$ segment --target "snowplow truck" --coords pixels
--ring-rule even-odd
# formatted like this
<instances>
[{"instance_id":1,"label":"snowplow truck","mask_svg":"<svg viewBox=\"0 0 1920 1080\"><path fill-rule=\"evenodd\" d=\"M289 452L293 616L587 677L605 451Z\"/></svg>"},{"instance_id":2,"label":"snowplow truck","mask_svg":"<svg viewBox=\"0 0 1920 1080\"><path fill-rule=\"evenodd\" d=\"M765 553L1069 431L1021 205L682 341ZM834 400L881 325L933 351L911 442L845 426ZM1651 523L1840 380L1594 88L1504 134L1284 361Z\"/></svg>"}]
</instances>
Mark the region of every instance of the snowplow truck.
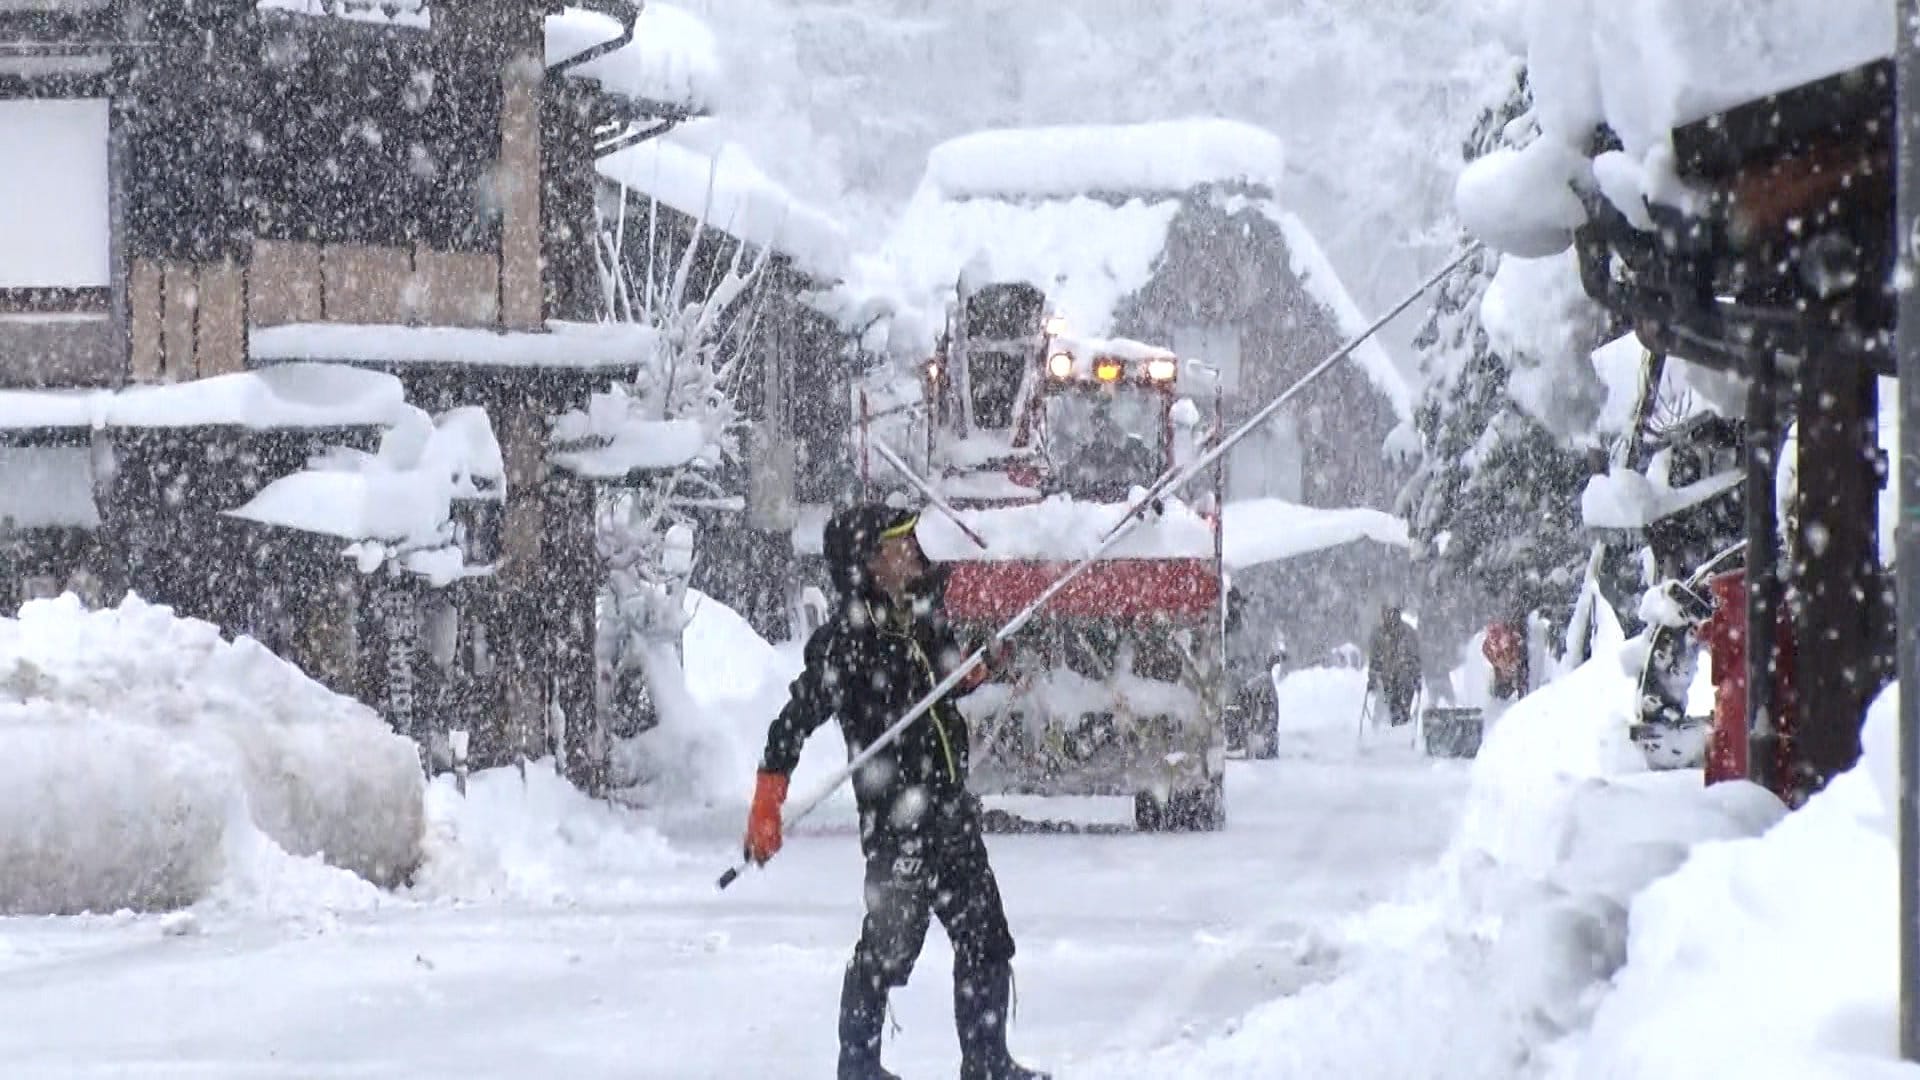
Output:
<instances>
[{"instance_id":1,"label":"snowplow truck","mask_svg":"<svg viewBox=\"0 0 1920 1080\"><path fill-rule=\"evenodd\" d=\"M912 455L953 516L933 510L921 516L920 542L946 573L946 610L964 639L985 640L1101 544L1147 487L1201 449L1201 410L1182 393L1182 361L1167 350L1127 340L1074 338L1031 285L1001 284L961 292L949 315L947 332L922 370L924 452ZM1216 471L1209 490L1159 499L1124 541L1069 584L1015 637L1006 670L959 703L973 730L975 789L982 794L1131 796L1138 828L1208 830L1224 825L1225 612L1221 542L1221 477Z\"/></svg>"}]
</instances>

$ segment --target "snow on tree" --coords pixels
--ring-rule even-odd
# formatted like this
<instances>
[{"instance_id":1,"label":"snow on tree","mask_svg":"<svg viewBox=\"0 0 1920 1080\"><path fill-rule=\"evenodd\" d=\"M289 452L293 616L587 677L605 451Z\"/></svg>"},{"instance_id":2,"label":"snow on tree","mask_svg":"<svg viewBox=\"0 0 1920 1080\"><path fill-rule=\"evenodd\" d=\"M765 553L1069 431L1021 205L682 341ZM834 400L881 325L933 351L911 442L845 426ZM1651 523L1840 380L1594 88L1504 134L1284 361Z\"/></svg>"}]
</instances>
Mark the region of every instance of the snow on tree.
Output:
<instances>
[{"instance_id":1,"label":"snow on tree","mask_svg":"<svg viewBox=\"0 0 1920 1080\"><path fill-rule=\"evenodd\" d=\"M757 289L772 249L736 243L723 256L704 215L696 218L677 252L673 230L661 227L656 204L649 202L647 241L636 256L621 240L626 221L624 192L619 213L600 230L598 256L605 315L615 321L643 323L659 333L652 360L631 383L595 397L587 410L558 418L555 435L566 442L590 442L594 448L572 454L570 464L622 481L608 488L597 506L596 547L607 569L596 638L598 712L613 719L599 737L635 734L688 709L679 642L689 620L688 587L696 559L697 524L689 508L730 497L715 474L740 454L741 419L735 399L758 327ZM604 741L595 759L606 761Z\"/></svg>"},{"instance_id":2,"label":"snow on tree","mask_svg":"<svg viewBox=\"0 0 1920 1080\"><path fill-rule=\"evenodd\" d=\"M1482 303L1503 256L1483 249L1443 280L1416 343L1427 385L1414 417L1424 456L1399 498L1399 511L1408 518L1426 599L1422 607L1431 647L1449 650L1486 620L1534 613L1559 626L1570 614L1589 552L1581 534L1580 495L1589 470L1585 458L1514 399L1515 362L1494 348L1482 319ZM1508 72L1505 98L1484 111L1463 148L1467 161L1525 140L1532 133L1531 98L1524 68ZM1454 659L1450 652L1436 655L1450 669Z\"/></svg>"}]
</instances>

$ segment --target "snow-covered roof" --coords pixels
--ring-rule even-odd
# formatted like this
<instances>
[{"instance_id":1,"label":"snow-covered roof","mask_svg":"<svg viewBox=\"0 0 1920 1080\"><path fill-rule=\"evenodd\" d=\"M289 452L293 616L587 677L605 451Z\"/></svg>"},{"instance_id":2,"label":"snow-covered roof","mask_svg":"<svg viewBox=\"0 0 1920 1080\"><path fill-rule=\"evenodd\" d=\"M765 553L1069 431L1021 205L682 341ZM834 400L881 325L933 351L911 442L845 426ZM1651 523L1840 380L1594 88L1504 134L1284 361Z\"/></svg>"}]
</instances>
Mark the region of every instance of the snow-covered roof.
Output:
<instances>
[{"instance_id":1,"label":"snow-covered roof","mask_svg":"<svg viewBox=\"0 0 1920 1080\"><path fill-rule=\"evenodd\" d=\"M429 0L257 0L256 9L260 11L274 11L306 16L338 18L344 20L427 29L431 24L431 8Z\"/></svg>"},{"instance_id":2,"label":"snow-covered roof","mask_svg":"<svg viewBox=\"0 0 1920 1080\"><path fill-rule=\"evenodd\" d=\"M844 301L886 299L906 340L931 343L943 328L945 305L962 274L977 282L1026 281L1046 291L1049 305L1076 333L1109 334L1121 302L1150 283L1173 222L1196 188L1213 183L1244 183L1250 191L1232 194L1232 206L1255 207L1283 232L1291 268L1345 336L1357 335L1368 323L1308 226L1273 199L1284 160L1280 140L1256 127L1220 119L1119 126L986 131L953 140L934 149L922 183L880 248L869 258L855 259ZM1413 394L1383 345L1372 339L1355 350L1354 359L1402 420L1411 415Z\"/></svg>"},{"instance_id":3,"label":"snow-covered roof","mask_svg":"<svg viewBox=\"0 0 1920 1080\"><path fill-rule=\"evenodd\" d=\"M844 274L848 257L847 235L839 222L802 201L762 172L744 148L726 141L709 151L675 139L653 139L602 158L595 164L601 176L689 216L707 221L708 226L748 243L767 247L791 257L806 273L829 281ZM630 228L644 225L629 221Z\"/></svg>"},{"instance_id":4,"label":"snow-covered roof","mask_svg":"<svg viewBox=\"0 0 1920 1080\"><path fill-rule=\"evenodd\" d=\"M925 182L949 200L982 197L1012 199L1068 197L1085 194L1126 195L1177 194L1205 184L1242 182L1270 190L1278 189L1284 169L1284 150L1280 139L1256 126L1216 117L1119 125L1075 125L977 131L940 144L930 152Z\"/></svg>"},{"instance_id":5,"label":"snow-covered roof","mask_svg":"<svg viewBox=\"0 0 1920 1080\"><path fill-rule=\"evenodd\" d=\"M1296 215L1271 204L1262 204L1262 212L1279 225L1287 243L1290 267L1308 293L1330 313L1342 337L1350 339L1365 331L1371 321L1350 295L1310 228ZM1361 343L1350 355L1372 384L1390 402L1400 420L1411 419L1414 395L1402 373L1376 335Z\"/></svg>"},{"instance_id":6,"label":"snow-covered roof","mask_svg":"<svg viewBox=\"0 0 1920 1080\"><path fill-rule=\"evenodd\" d=\"M566 71L568 76L596 81L605 91L645 105L664 105L699 114L712 108L723 78L715 37L700 18L680 8L650 0L644 4L628 44ZM626 28L612 16L578 7L569 7L545 19L545 54L550 67L620 36Z\"/></svg>"},{"instance_id":7,"label":"snow-covered roof","mask_svg":"<svg viewBox=\"0 0 1920 1080\"><path fill-rule=\"evenodd\" d=\"M1051 309L1065 316L1068 325L1096 335L1110 331L1119 302L1147 284L1181 203L1176 197L1152 201L1136 198L1117 204L1084 195L1025 204L985 198L950 200L923 183L879 251L877 260L861 264L867 279L859 286L902 294L898 307L912 327L905 332L929 348L940 330L945 303L963 270L977 282L1027 281L1046 291Z\"/></svg>"},{"instance_id":8,"label":"snow-covered roof","mask_svg":"<svg viewBox=\"0 0 1920 1080\"><path fill-rule=\"evenodd\" d=\"M1675 174L1671 130L1725 109L1890 55L1894 45L1895 9L1879 0L1638 0L1632 3L1567 4L1562 0L1527 0L1524 13L1527 71L1541 136L1522 150L1502 150L1476 161L1461 174L1455 203L1471 229L1503 250L1537 258L1565 248L1581 219L1572 189L1599 190L1631 220L1650 226L1641 201L1685 205L1690 196ZM1619 136L1623 148L1589 162L1584 149L1593 130L1604 122Z\"/></svg>"},{"instance_id":9,"label":"snow-covered roof","mask_svg":"<svg viewBox=\"0 0 1920 1080\"><path fill-rule=\"evenodd\" d=\"M230 426L257 428L351 426L395 423L409 412L400 380L389 374L324 364L287 364L250 372L230 374L179 383L92 391L0 391L0 429L51 427L165 427Z\"/></svg>"},{"instance_id":10,"label":"snow-covered roof","mask_svg":"<svg viewBox=\"0 0 1920 1080\"><path fill-rule=\"evenodd\" d=\"M1229 501L1224 512L1223 559L1230 568L1242 568L1284 560L1362 540L1403 548L1410 545L1406 521L1381 511L1362 507L1328 509L1305 506L1273 498Z\"/></svg>"},{"instance_id":11,"label":"snow-covered roof","mask_svg":"<svg viewBox=\"0 0 1920 1080\"><path fill-rule=\"evenodd\" d=\"M651 327L632 323L578 323L551 321L544 332L502 332L486 329L379 324L301 323L249 329L249 351L256 361L318 361L404 364L459 364L486 367L517 367L598 370L634 369L651 363L658 349L659 333Z\"/></svg>"}]
</instances>

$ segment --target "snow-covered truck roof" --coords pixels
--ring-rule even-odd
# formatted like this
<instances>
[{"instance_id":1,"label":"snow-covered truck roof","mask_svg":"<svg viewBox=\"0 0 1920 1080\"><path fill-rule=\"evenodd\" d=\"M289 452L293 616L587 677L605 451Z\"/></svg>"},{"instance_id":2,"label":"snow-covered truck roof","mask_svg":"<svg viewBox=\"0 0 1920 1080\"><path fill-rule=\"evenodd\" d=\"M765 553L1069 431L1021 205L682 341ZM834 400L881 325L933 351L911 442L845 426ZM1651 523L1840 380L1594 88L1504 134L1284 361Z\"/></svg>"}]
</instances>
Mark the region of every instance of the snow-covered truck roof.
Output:
<instances>
[{"instance_id":1,"label":"snow-covered truck roof","mask_svg":"<svg viewBox=\"0 0 1920 1080\"><path fill-rule=\"evenodd\" d=\"M1310 228L1274 197L1284 160L1279 139L1256 127L1219 119L1128 125L994 130L965 135L935 147L919 188L874 256L854 261L844 296L856 310L883 296L907 340L932 342L943 328L946 303L962 273L977 281L1027 281L1046 291L1049 305L1075 333L1110 334L1120 302L1151 282L1175 218L1195 189L1211 183L1244 188L1229 199L1256 209L1281 229L1291 270L1346 337L1359 334L1368 321L1338 276ZM1413 393L1383 346L1371 339L1354 351L1355 362L1402 419L1411 416Z\"/></svg>"},{"instance_id":2,"label":"snow-covered truck roof","mask_svg":"<svg viewBox=\"0 0 1920 1080\"><path fill-rule=\"evenodd\" d=\"M918 539L929 557L942 562L1075 561L1094 554L1109 531L1124 518L1128 504L1084 502L1058 496L1031 505L957 510L958 516L988 544L985 550L973 543L950 518L936 510L923 511L917 531ZM1211 558L1215 547L1210 522L1184 503L1169 498L1159 514L1153 514L1109 554L1115 559Z\"/></svg>"}]
</instances>

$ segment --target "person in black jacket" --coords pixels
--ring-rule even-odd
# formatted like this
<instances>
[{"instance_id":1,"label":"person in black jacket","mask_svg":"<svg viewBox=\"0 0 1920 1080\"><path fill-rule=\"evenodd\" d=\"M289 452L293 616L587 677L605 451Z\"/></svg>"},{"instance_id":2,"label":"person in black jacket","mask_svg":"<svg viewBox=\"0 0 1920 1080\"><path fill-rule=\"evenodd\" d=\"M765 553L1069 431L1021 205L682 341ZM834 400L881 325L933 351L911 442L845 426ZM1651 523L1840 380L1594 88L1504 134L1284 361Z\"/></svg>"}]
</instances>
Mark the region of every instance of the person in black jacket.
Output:
<instances>
[{"instance_id":1,"label":"person in black jacket","mask_svg":"<svg viewBox=\"0 0 1920 1080\"><path fill-rule=\"evenodd\" d=\"M1385 699L1391 724L1397 726L1410 722L1413 702L1419 688L1421 669L1417 636L1396 605L1386 604L1382 608L1379 624L1371 637L1368 655L1368 691L1379 690Z\"/></svg>"},{"instance_id":2,"label":"person in black jacket","mask_svg":"<svg viewBox=\"0 0 1920 1080\"><path fill-rule=\"evenodd\" d=\"M839 1080L893 1079L879 1061L888 992L908 981L932 917L938 917L953 944L955 1021L962 1053L962 1080L1044 1080L1044 1075L1015 1064L1005 1044L1015 947L983 839L977 800L967 792L968 729L949 695L913 723L853 776L865 862L865 919L843 982L839 1027ZM830 718L838 718L851 757L873 743L965 658L938 606L938 582L914 536L917 514L866 504L837 513L824 534L824 555L841 603L835 613L806 643L804 670L791 686L789 701L769 728L745 842L746 858L762 864L781 847L781 806L805 739ZM987 677L981 667L959 688L965 693Z\"/></svg>"}]
</instances>

